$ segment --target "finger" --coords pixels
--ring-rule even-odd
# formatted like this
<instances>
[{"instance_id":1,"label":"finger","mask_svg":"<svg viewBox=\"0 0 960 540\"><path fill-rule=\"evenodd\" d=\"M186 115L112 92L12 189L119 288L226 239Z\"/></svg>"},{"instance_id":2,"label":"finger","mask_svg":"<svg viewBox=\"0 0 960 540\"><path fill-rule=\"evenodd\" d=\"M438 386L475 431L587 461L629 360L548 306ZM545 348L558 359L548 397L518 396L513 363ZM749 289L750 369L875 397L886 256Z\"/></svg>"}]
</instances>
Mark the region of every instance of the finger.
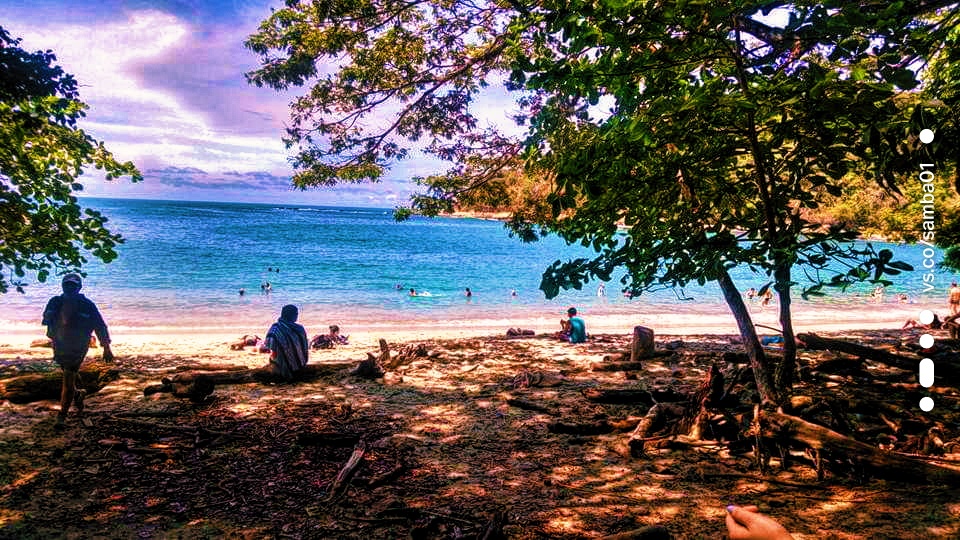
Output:
<instances>
[{"instance_id":1,"label":"finger","mask_svg":"<svg viewBox=\"0 0 960 540\"><path fill-rule=\"evenodd\" d=\"M749 538L749 530L737 522L729 512L726 516L725 521L728 531L728 537L732 540L736 540L742 538Z\"/></svg>"},{"instance_id":2,"label":"finger","mask_svg":"<svg viewBox=\"0 0 960 540\"><path fill-rule=\"evenodd\" d=\"M734 507L730 510L728 515L732 517L736 522L743 525L748 528L757 521L759 514L755 513L754 510L750 510L740 507ZM757 509L754 506L749 508Z\"/></svg>"},{"instance_id":3,"label":"finger","mask_svg":"<svg viewBox=\"0 0 960 540\"><path fill-rule=\"evenodd\" d=\"M733 511L733 509L738 508L751 512L757 513L759 510L757 506L753 505L739 506L731 504L726 507L726 511L729 513Z\"/></svg>"}]
</instances>

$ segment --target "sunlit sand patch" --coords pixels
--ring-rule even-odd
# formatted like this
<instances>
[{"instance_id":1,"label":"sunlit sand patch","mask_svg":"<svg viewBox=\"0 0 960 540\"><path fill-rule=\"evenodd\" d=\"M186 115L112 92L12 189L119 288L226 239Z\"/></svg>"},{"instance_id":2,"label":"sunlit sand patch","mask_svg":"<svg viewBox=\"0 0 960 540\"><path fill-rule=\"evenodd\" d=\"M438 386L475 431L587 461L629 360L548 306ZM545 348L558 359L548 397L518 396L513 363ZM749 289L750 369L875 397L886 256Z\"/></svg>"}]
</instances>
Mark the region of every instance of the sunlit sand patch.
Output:
<instances>
[{"instance_id":1,"label":"sunlit sand patch","mask_svg":"<svg viewBox=\"0 0 960 540\"><path fill-rule=\"evenodd\" d=\"M24 512L10 510L2 508L0 508L0 526L5 526L14 524L22 520L24 516Z\"/></svg>"},{"instance_id":2,"label":"sunlit sand patch","mask_svg":"<svg viewBox=\"0 0 960 540\"><path fill-rule=\"evenodd\" d=\"M567 535L573 535L583 532L584 525L579 516L573 511L566 509L560 509L563 515L554 518L548 521L544 528L548 534Z\"/></svg>"}]
</instances>

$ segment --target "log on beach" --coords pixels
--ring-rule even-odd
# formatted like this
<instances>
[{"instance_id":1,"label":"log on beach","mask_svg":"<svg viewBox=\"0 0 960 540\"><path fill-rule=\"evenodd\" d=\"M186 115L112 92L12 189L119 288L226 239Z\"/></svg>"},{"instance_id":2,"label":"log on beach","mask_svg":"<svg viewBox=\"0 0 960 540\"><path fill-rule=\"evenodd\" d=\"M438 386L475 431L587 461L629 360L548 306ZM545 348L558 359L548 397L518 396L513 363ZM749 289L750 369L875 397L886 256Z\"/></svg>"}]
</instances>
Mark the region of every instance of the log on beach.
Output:
<instances>
[{"instance_id":1,"label":"log on beach","mask_svg":"<svg viewBox=\"0 0 960 540\"><path fill-rule=\"evenodd\" d=\"M827 428L787 414L768 412L761 412L759 419L760 432L764 438L773 440L780 444L788 444L813 450L818 464L818 476L822 476L822 469L819 465L824 459L858 467L873 477L919 484L960 486L960 471L937 466L923 461L880 449L865 443L860 442Z\"/></svg>"},{"instance_id":2,"label":"log on beach","mask_svg":"<svg viewBox=\"0 0 960 540\"><path fill-rule=\"evenodd\" d=\"M805 348L813 350L829 350L846 353L894 367L911 371L916 371L919 361L904 356L842 340L822 337L812 333L802 333L797 335L797 339L803 342Z\"/></svg>"},{"instance_id":3,"label":"log on beach","mask_svg":"<svg viewBox=\"0 0 960 540\"><path fill-rule=\"evenodd\" d=\"M592 402L612 404L640 404L651 406L659 402L680 402L688 400L690 396L682 394L668 388L637 389L623 388L604 389L596 388L589 388L582 392L585 398Z\"/></svg>"},{"instance_id":4,"label":"log on beach","mask_svg":"<svg viewBox=\"0 0 960 540\"><path fill-rule=\"evenodd\" d=\"M7 400L13 403L22 404L43 400L59 400L61 395L63 372L58 369L50 372L18 376L4 380L0 380L0 399ZM90 394L96 393L111 382L119 379L119 370L116 365L99 362L85 362L81 367L76 385Z\"/></svg>"},{"instance_id":5,"label":"log on beach","mask_svg":"<svg viewBox=\"0 0 960 540\"><path fill-rule=\"evenodd\" d=\"M172 393L175 397L188 398L194 401L201 401L213 392L217 385L260 383L279 383L286 382L283 378L276 375L270 367L266 367L237 371L233 370L207 371L191 371L176 373L162 379L162 383L157 385L150 385L144 389L144 395L151 395L157 393ZM338 374L355 367L355 362L338 362L334 363L325 363L309 364L297 373L297 377L294 382L303 382Z\"/></svg>"}]
</instances>

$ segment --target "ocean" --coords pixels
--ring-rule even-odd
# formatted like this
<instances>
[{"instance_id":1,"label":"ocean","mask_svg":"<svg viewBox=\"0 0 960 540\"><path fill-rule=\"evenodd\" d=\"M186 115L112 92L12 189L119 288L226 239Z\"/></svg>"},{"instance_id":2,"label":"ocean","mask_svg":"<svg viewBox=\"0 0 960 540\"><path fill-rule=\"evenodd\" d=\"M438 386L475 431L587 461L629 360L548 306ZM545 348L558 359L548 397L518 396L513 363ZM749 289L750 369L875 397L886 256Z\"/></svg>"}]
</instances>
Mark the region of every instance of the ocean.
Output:
<instances>
[{"instance_id":1,"label":"ocean","mask_svg":"<svg viewBox=\"0 0 960 540\"><path fill-rule=\"evenodd\" d=\"M301 319L370 326L385 321L413 324L456 320L469 326L471 320L543 317L559 320L568 305L576 305L585 315L677 312L723 314L728 312L716 285L692 286L680 291L666 289L626 299L617 280L606 283L606 296L597 296L597 282L548 300L538 288L542 271L554 261L592 255L588 249L551 237L529 245L511 237L501 222L466 218L416 218L397 223L390 209L324 207L286 205L84 198L81 205L97 209L109 217L108 227L127 239L118 249L119 257L108 265L92 259L85 267L84 292L99 305L110 326L159 329L188 327L244 332L275 320L281 306L290 302L301 307ZM0 298L0 324L13 329L39 328L40 315L48 297L59 293L59 277L45 284L27 281L26 295L11 291ZM888 302L901 291L916 303L942 302L953 275L938 271L935 290L922 295L922 246L887 244L897 258L912 264L919 270L901 275L887 291ZM835 306L870 304L868 284L813 302ZM741 290L764 285L766 278L740 267L732 273ZM265 281L272 285L269 295L260 290ZM468 286L474 293L469 299L463 293ZM811 304L796 297L795 305ZM409 296L410 287L418 291L418 296Z\"/></svg>"}]
</instances>

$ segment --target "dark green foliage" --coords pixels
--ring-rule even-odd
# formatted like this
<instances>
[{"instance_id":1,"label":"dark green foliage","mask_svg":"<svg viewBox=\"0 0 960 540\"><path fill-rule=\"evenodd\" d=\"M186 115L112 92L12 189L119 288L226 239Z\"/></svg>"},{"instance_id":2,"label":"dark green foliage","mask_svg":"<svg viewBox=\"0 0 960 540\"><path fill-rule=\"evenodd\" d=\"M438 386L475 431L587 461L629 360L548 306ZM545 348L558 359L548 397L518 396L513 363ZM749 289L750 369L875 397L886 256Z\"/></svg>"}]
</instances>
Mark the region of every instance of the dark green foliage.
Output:
<instances>
[{"instance_id":1,"label":"dark green foliage","mask_svg":"<svg viewBox=\"0 0 960 540\"><path fill-rule=\"evenodd\" d=\"M895 193L903 173L914 170L921 149L914 132L921 109L906 115L893 98L918 86L913 64L943 57L942 73L950 73L951 59L942 52L960 20L954 1L895 2L645 1L492 2L367 0L358 4L323 0L307 4L292 2L266 20L247 45L262 55L265 64L249 80L282 89L318 77L310 92L295 103L288 145L297 146L297 186L380 179L390 162L407 154L401 143L423 141L427 150L454 163L448 173L422 180L429 189L412 204L429 214L447 209L468 190L483 189L519 170L553 184L540 210L510 223L531 239L533 222L596 251L595 258L556 262L544 272L542 288L548 297L595 279L608 280L616 267L628 270L623 286L636 293L652 288L718 281L737 319L765 397L777 400L790 385L794 358L790 295L800 283L791 275L797 263L805 268L802 296L822 295L825 287L844 287L859 280L883 283L908 267L871 248L850 248L855 231L809 222L808 214L842 192L844 176L854 172ZM748 315L727 271L745 263L766 277L780 297L780 323L785 336L784 363L768 369ZM470 108L476 92L499 77L518 95L518 122L529 128L523 141L512 141L486 129ZM389 112L390 121L365 123L374 112ZM784 16L783 26L763 21L772 10Z\"/></svg>"},{"instance_id":2,"label":"dark green foliage","mask_svg":"<svg viewBox=\"0 0 960 540\"><path fill-rule=\"evenodd\" d=\"M142 178L132 163L118 163L102 144L77 127L77 121L85 115L86 105L79 100L76 81L53 63L56 59L51 51L30 53L18 47L19 43L0 26L0 293L5 293L11 285L23 293L22 277L35 270L38 281L45 282L52 272L78 271L86 260L83 250L106 262L116 258L115 245L123 239L105 228L106 218L94 210L81 208L73 193L84 189L78 181L85 166L93 165L109 179L128 175L136 182Z\"/></svg>"}]
</instances>

